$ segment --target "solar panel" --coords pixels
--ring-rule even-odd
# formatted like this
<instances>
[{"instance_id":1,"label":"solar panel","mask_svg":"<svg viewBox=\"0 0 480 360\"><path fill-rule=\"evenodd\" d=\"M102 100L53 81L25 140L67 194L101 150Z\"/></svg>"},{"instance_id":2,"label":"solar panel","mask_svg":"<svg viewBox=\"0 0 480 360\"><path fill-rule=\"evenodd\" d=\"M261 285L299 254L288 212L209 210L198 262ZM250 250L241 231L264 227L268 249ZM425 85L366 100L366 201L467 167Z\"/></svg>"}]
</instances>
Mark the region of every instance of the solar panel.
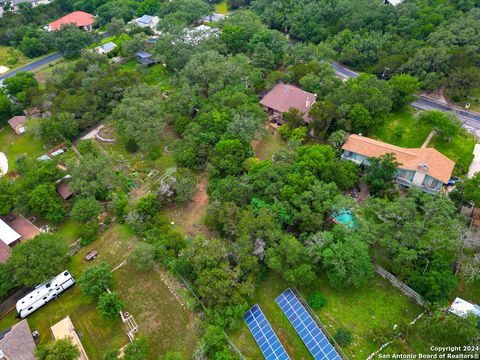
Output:
<instances>
[{"instance_id":1,"label":"solar panel","mask_svg":"<svg viewBox=\"0 0 480 360\"><path fill-rule=\"evenodd\" d=\"M330 360L341 360L340 356L312 318L298 299L294 292L290 289L288 289L275 299L276 301L305 344L315 360L325 359Z\"/></svg>"},{"instance_id":2,"label":"solar panel","mask_svg":"<svg viewBox=\"0 0 480 360\"><path fill-rule=\"evenodd\" d=\"M262 352L264 356L267 360L290 360L290 359L284 348L258 305L255 305L245 313L243 317Z\"/></svg>"}]
</instances>

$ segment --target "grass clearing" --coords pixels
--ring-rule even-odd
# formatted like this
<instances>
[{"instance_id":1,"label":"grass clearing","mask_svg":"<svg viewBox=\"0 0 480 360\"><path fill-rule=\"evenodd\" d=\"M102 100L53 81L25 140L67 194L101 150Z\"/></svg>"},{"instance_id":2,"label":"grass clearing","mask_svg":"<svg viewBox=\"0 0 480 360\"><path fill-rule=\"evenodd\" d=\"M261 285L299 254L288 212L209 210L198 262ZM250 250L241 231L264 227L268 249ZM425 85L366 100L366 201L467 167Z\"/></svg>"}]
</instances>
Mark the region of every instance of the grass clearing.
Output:
<instances>
[{"instance_id":1,"label":"grass clearing","mask_svg":"<svg viewBox=\"0 0 480 360\"><path fill-rule=\"evenodd\" d=\"M126 304L126 308L134 317L139 327L139 334L146 337L150 351L149 358L156 360L162 354L168 351L174 351L182 353L184 359L190 359L194 351L198 337L195 321L195 316L180 303L171 292L164 281L166 275L160 270L145 272L139 271L129 263L114 272L115 287L121 298Z\"/></svg>"},{"instance_id":2,"label":"grass clearing","mask_svg":"<svg viewBox=\"0 0 480 360\"><path fill-rule=\"evenodd\" d=\"M0 46L0 66L5 66L12 70L23 66L27 64L31 63L44 57L51 54L45 54L35 58L29 58L23 55L21 51L13 47L7 46Z\"/></svg>"},{"instance_id":3,"label":"grass clearing","mask_svg":"<svg viewBox=\"0 0 480 360\"><path fill-rule=\"evenodd\" d=\"M79 223L70 218L68 218L60 224L57 229L56 234L68 245L69 245L75 242L78 238L78 237L77 233L82 224Z\"/></svg>"},{"instance_id":4,"label":"grass clearing","mask_svg":"<svg viewBox=\"0 0 480 360\"><path fill-rule=\"evenodd\" d=\"M35 158L40 156L46 151L41 142L35 139L28 134L20 135L15 134L8 124L0 128L0 152L4 152L8 159L9 171L15 170L15 160L22 156L27 156L30 158Z\"/></svg>"},{"instance_id":5,"label":"grass clearing","mask_svg":"<svg viewBox=\"0 0 480 360\"><path fill-rule=\"evenodd\" d=\"M390 330L397 324L411 321L424 310L410 299L402 294L386 281L378 276L374 277L367 286L361 289L349 289L342 291L331 288L326 275L320 275L310 289L299 289L305 298L312 291L320 291L327 300L327 305L316 313L332 336L340 327L346 327L351 331L354 339L351 344L342 349L351 358L366 358L371 353L379 348L383 342L376 340L377 329ZM275 298L288 287L278 275L270 275L259 287L251 300L251 304L259 304L289 354L295 359L311 359L311 355L289 322L276 303ZM241 329L232 334L233 341L247 358L262 358L261 353L245 323ZM421 346L425 345L419 339Z\"/></svg>"},{"instance_id":6,"label":"grass clearing","mask_svg":"<svg viewBox=\"0 0 480 360\"><path fill-rule=\"evenodd\" d=\"M409 147L413 148L421 146L433 128L432 125L421 123L417 120L415 110L412 108L405 108L388 116L384 123L373 130L367 135L369 136L391 144L403 147Z\"/></svg>"},{"instance_id":7,"label":"grass clearing","mask_svg":"<svg viewBox=\"0 0 480 360\"><path fill-rule=\"evenodd\" d=\"M256 157L263 160L271 159L276 152L287 144L286 142L278 132L279 131L273 131L269 128L267 128L265 133L261 135L261 139L252 141L252 146L255 152Z\"/></svg>"},{"instance_id":8,"label":"grass clearing","mask_svg":"<svg viewBox=\"0 0 480 360\"><path fill-rule=\"evenodd\" d=\"M215 4L215 13L222 14L227 14L228 12L228 5L226 0L223 0L223 1L217 4Z\"/></svg>"},{"instance_id":9,"label":"grass clearing","mask_svg":"<svg viewBox=\"0 0 480 360\"><path fill-rule=\"evenodd\" d=\"M460 133L454 137L451 141L444 141L438 136L434 136L430 142L428 147L433 147L445 155L452 160L456 162L454 173L456 175L463 175L467 173L470 165L474 157L473 152L474 147L477 142L475 136L462 129Z\"/></svg>"}]
</instances>

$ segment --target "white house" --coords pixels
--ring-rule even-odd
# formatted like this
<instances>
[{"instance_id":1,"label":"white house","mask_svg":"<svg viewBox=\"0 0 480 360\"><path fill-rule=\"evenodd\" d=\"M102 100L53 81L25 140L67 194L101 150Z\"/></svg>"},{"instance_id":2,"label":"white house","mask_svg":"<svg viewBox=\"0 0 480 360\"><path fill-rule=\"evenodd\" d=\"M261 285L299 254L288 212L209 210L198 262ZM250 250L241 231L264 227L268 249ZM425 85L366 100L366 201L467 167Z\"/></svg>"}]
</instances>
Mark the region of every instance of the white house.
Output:
<instances>
[{"instance_id":1,"label":"white house","mask_svg":"<svg viewBox=\"0 0 480 360\"><path fill-rule=\"evenodd\" d=\"M369 159L378 157L390 153L395 155L396 160L399 164L396 180L399 185L405 187L409 187L414 186L425 192L433 194L440 192L450 179L456 162L451 160L433 148L404 148L379 141L358 135L353 134L349 136L346 142L342 147L343 150L342 159L351 161L361 165L369 165Z\"/></svg>"},{"instance_id":2,"label":"white house","mask_svg":"<svg viewBox=\"0 0 480 360\"><path fill-rule=\"evenodd\" d=\"M201 25L197 27L192 29L187 29L189 28L184 29L184 34L182 38L183 42L189 43L195 45L213 36L219 36L220 30L217 28L213 28L209 26L205 25Z\"/></svg>"},{"instance_id":3,"label":"white house","mask_svg":"<svg viewBox=\"0 0 480 360\"><path fill-rule=\"evenodd\" d=\"M129 24L133 24L143 28L147 27L154 31L154 33L159 33L156 29L160 19L159 18L158 16L154 16L148 15L145 14L139 18L133 20L129 22Z\"/></svg>"},{"instance_id":4,"label":"white house","mask_svg":"<svg viewBox=\"0 0 480 360\"><path fill-rule=\"evenodd\" d=\"M107 54L115 49L118 46L114 43L112 42L108 42L106 43L101 45L97 47L96 48L97 53L102 54Z\"/></svg>"}]
</instances>

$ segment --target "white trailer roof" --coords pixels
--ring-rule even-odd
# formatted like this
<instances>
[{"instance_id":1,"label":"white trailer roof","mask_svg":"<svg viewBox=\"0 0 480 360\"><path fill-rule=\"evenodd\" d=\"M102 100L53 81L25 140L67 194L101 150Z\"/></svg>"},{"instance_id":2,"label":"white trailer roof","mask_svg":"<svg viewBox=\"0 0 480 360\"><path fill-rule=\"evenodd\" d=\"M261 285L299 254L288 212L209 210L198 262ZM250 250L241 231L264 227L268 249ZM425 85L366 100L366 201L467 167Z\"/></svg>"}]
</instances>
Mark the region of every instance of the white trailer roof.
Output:
<instances>
[{"instance_id":1,"label":"white trailer roof","mask_svg":"<svg viewBox=\"0 0 480 360\"><path fill-rule=\"evenodd\" d=\"M21 235L20 235L9 226L2 220L0 218L0 240L1 240L7 245L9 245L19 239L20 239Z\"/></svg>"}]
</instances>

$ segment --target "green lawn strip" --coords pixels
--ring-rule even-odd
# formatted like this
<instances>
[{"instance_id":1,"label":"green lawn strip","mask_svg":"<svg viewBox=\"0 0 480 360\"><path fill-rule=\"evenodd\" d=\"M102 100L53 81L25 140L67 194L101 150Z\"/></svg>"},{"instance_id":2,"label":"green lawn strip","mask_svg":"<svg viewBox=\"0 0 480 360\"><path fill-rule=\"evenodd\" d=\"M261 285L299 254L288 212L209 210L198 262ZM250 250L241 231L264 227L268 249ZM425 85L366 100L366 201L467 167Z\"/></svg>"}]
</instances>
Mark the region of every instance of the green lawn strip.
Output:
<instances>
[{"instance_id":1,"label":"green lawn strip","mask_svg":"<svg viewBox=\"0 0 480 360\"><path fill-rule=\"evenodd\" d=\"M0 46L0 66L5 66L9 68L10 71L36 61L53 53L45 54L38 57L33 58L29 58L23 55L21 51L15 48L6 46Z\"/></svg>"},{"instance_id":2,"label":"green lawn strip","mask_svg":"<svg viewBox=\"0 0 480 360\"><path fill-rule=\"evenodd\" d=\"M56 233L65 243L69 245L75 242L78 238L77 232L81 224L77 222L70 218L68 218L59 225Z\"/></svg>"},{"instance_id":3,"label":"green lawn strip","mask_svg":"<svg viewBox=\"0 0 480 360\"><path fill-rule=\"evenodd\" d=\"M182 306L163 281L159 270L146 272L139 271L132 264L126 264L114 272L115 288L121 299L126 305L125 309L133 315L139 327L139 336L145 336L149 347L149 358L156 360L162 354L168 351L181 352L184 359L190 359L195 349L198 336L195 330L195 323L193 314Z\"/></svg>"},{"instance_id":4,"label":"green lawn strip","mask_svg":"<svg viewBox=\"0 0 480 360\"><path fill-rule=\"evenodd\" d=\"M215 13L222 14L226 14L228 11L228 7L227 2L228 1L224 0L223 1L217 4L215 4Z\"/></svg>"},{"instance_id":5,"label":"green lawn strip","mask_svg":"<svg viewBox=\"0 0 480 360\"><path fill-rule=\"evenodd\" d=\"M415 111L411 108L406 108L397 112L390 114L382 125L377 127L368 134L369 136L391 144L403 147L409 147L413 148L421 146L429 134L433 127L428 124L420 123L415 116Z\"/></svg>"},{"instance_id":6,"label":"green lawn strip","mask_svg":"<svg viewBox=\"0 0 480 360\"><path fill-rule=\"evenodd\" d=\"M8 159L9 167L9 171L15 170L15 160L22 156L27 156L30 158L35 158L43 154L47 151L38 140L33 138L29 134L19 135L15 134L8 124L0 129L0 152L4 152Z\"/></svg>"},{"instance_id":7,"label":"green lawn strip","mask_svg":"<svg viewBox=\"0 0 480 360\"><path fill-rule=\"evenodd\" d=\"M271 129L267 129L267 131L261 138L255 148L255 154L259 159L264 160L269 160L278 150L286 145L286 141L282 138L280 134L277 132L273 134Z\"/></svg>"},{"instance_id":8,"label":"green lawn strip","mask_svg":"<svg viewBox=\"0 0 480 360\"><path fill-rule=\"evenodd\" d=\"M454 137L451 141L444 141L438 136L433 137L428 146L433 147L452 160L456 162L454 173L456 175L462 175L466 174L473 159L473 150L476 143L475 137L462 129L460 133Z\"/></svg>"}]
</instances>

